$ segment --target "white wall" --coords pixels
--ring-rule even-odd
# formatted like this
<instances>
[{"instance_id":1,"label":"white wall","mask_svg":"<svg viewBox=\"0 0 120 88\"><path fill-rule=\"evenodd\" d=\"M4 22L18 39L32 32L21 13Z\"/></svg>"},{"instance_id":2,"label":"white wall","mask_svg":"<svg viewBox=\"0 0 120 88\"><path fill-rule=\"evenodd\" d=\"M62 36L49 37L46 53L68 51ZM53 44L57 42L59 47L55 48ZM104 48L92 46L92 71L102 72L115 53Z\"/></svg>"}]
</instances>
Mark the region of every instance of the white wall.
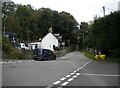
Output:
<instances>
[{"instance_id":1,"label":"white wall","mask_svg":"<svg viewBox=\"0 0 120 88\"><path fill-rule=\"evenodd\" d=\"M34 43L30 43L29 42L28 47L31 51L33 49L34 51L36 44L37 46L37 48L41 48L41 42L32 42Z\"/></svg>"},{"instance_id":2,"label":"white wall","mask_svg":"<svg viewBox=\"0 0 120 88\"><path fill-rule=\"evenodd\" d=\"M58 42L58 40L53 34L49 33L42 39L42 48L46 49L50 49L50 50L54 51L53 46L54 45L56 46L54 47L59 47Z\"/></svg>"}]
</instances>

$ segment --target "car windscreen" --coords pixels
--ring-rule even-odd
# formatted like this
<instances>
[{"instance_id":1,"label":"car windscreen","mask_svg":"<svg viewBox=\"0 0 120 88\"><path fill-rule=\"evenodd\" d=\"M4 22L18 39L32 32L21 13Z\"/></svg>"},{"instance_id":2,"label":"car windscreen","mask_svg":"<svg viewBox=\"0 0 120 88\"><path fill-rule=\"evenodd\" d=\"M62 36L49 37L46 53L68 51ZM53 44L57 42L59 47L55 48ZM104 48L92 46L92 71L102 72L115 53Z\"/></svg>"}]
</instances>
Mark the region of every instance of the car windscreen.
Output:
<instances>
[{"instance_id":1,"label":"car windscreen","mask_svg":"<svg viewBox=\"0 0 120 88\"><path fill-rule=\"evenodd\" d=\"M42 55L42 49L35 49L34 52L34 54L38 55Z\"/></svg>"},{"instance_id":2,"label":"car windscreen","mask_svg":"<svg viewBox=\"0 0 120 88\"><path fill-rule=\"evenodd\" d=\"M51 51L50 50L44 49L43 52L45 54L50 54Z\"/></svg>"}]
</instances>

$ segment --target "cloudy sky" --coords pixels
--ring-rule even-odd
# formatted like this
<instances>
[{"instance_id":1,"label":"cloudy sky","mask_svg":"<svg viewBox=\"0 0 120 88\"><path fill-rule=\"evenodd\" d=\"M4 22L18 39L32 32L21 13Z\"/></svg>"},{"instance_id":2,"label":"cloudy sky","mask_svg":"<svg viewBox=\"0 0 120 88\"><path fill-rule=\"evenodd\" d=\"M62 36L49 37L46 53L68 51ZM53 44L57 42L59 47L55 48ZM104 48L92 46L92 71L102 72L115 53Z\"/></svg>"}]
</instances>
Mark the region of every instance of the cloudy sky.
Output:
<instances>
[{"instance_id":1,"label":"cloudy sky","mask_svg":"<svg viewBox=\"0 0 120 88\"><path fill-rule=\"evenodd\" d=\"M87 22L93 20L94 15L96 15L96 13L99 17L99 14L102 18L103 14L102 7L105 6L106 14L108 14L112 11L114 11L118 10L118 1L120 1L120 0L11 0L14 2L20 4L20 3L24 5L30 4L35 8L37 9L42 7L49 8L53 10L56 10L60 12L63 11L69 12L70 14L74 16L74 17L79 23L84 21Z\"/></svg>"}]
</instances>

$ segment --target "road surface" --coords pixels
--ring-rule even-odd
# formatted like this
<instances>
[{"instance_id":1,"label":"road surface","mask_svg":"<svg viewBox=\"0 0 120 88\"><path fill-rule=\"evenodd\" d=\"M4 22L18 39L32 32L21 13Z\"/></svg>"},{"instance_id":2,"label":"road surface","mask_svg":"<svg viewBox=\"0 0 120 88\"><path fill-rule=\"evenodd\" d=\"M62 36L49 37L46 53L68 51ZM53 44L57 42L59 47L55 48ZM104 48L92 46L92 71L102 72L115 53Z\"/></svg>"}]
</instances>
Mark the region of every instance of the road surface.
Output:
<instances>
[{"instance_id":1,"label":"road surface","mask_svg":"<svg viewBox=\"0 0 120 88\"><path fill-rule=\"evenodd\" d=\"M94 61L86 57L81 53L76 51L74 52L69 53L62 57L56 59L58 60L44 61L25 60L5 61L1 62L2 66L2 85L5 86L38 86L36 87L34 88L40 88L39 86L43 86L43 88L59 88L66 87L68 86L72 88L72 86L78 87L83 86L109 86L113 87L114 86L118 86L118 81L119 83L118 77L120 76L118 73L118 63L109 62L103 61Z\"/></svg>"}]
</instances>

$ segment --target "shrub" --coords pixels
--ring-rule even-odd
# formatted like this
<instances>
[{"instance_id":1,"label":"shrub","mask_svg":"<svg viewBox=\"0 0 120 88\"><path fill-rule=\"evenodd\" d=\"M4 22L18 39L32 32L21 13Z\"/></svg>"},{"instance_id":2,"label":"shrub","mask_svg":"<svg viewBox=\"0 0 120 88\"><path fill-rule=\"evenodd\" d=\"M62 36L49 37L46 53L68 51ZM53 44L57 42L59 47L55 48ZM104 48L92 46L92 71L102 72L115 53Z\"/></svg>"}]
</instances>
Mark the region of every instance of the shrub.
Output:
<instances>
[{"instance_id":1,"label":"shrub","mask_svg":"<svg viewBox=\"0 0 120 88\"><path fill-rule=\"evenodd\" d=\"M92 59L95 59L95 57L92 53L88 52L84 52L84 55Z\"/></svg>"},{"instance_id":2,"label":"shrub","mask_svg":"<svg viewBox=\"0 0 120 88\"><path fill-rule=\"evenodd\" d=\"M24 58L23 55L22 51L18 49L13 48L11 53L9 54L9 58L12 59L23 59Z\"/></svg>"},{"instance_id":3,"label":"shrub","mask_svg":"<svg viewBox=\"0 0 120 88\"><path fill-rule=\"evenodd\" d=\"M2 49L8 56L12 50L12 46L8 38L4 37L2 39Z\"/></svg>"},{"instance_id":4,"label":"shrub","mask_svg":"<svg viewBox=\"0 0 120 88\"><path fill-rule=\"evenodd\" d=\"M114 49L112 52L112 56L116 58L120 58L119 54L120 56L120 49L116 48L118 49Z\"/></svg>"}]
</instances>

